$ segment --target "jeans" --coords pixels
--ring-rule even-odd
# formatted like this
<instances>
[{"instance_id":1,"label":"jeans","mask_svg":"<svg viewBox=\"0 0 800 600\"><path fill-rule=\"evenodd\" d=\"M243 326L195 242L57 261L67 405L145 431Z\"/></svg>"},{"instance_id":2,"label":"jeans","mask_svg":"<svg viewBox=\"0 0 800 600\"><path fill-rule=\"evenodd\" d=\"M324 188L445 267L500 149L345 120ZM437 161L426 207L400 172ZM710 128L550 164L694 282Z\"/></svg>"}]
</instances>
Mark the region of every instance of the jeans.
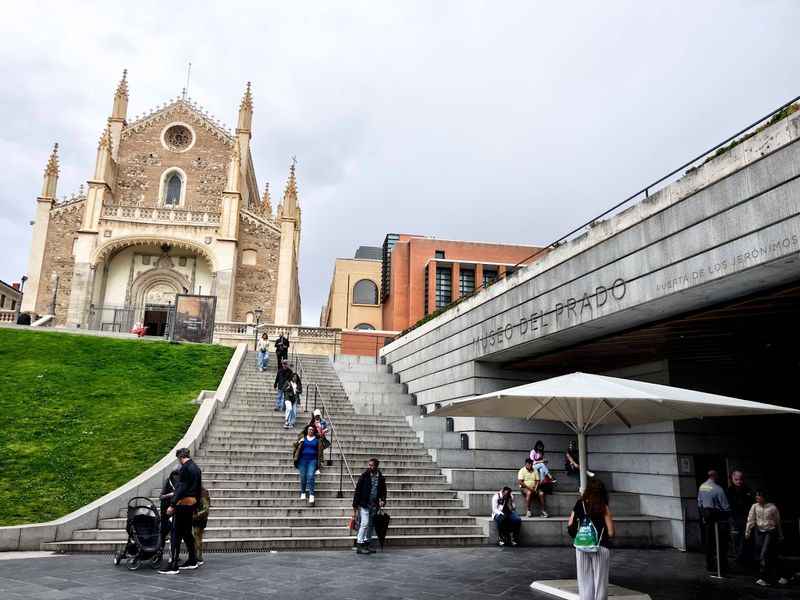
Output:
<instances>
[{"instance_id":1,"label":"jeans","mask_svg":"<svg viewBox=\"0 0 800 600\"><path fill-rule=\"evenodd\" d=\"M277 392L276 399L276 409L282 411L283 411L285 407L284 396L284 391L279 389Z\"/></svg>"},{"instance_id":2,"label":"jeans","mask_svg":"<svg viewBox=\"0 0 800 600\"><path fill-rule=\"evenodd\" d=\"M294 426L296 418L296 401L292 401L288 399L284 400L285 408L285 423L290 426Z\"/></svg>"},{"instance_id":3,"label":"jeans","mask_svg":"<svg viewBox=\"0 0 800 600\"><path fill-rule=\"evenodd\" d=\"M298 467L300 478L300 487L301 493L307 493L314 496L315 490L315 473L317 465L317 460L302 460L298 463Z\"/></svg>"},{"instance_id":4,"label":"jeans","mask_svg":"<svg viewBox=\"0 0 800 600\"><path fill-rule=\"evenodd\" d=\"M507 515L501 514L495 515L493 518L498 530L498 538L508 542L509 535L513 536L514 541L519 542L521 523L521 518L513 511Z\"/></svg>"},{"instance_id":5,"label":"jeans","mask_svg":"<svg viewBox=\"0 0 800 600\"><path fill-rule=\"evenodd\" d=\"M778 552L778 534L776 530L772 530L762 531L757 528L753 530L754 535L756 552L759 559L759 571L761 578L771 584L775 583L779 575Z\"/></svg>"},{"instance_id":6,"label":"jeans","mask_svg":"<svg viewBox=\"0 0 800 600\"><path fill-rule=\"evenodd\" d=\"M197 560L196 555L195 541L192 532L192 523L195 507L179 505L175 507L174 522L171 545L171 566L176 567L178 563L181 541L185 542L188 552L188 562L192 563Z\"/></svg>"},{"instance_id":7,"label":"jeans","mask_svg":"<svg viewBox=\"0 0 800 600\"><path fill-rule=\"evenodd\" d=\"M292 409L290 425L294 426L297 418L298 408L301 401L301 395L297 393L295 402L292 405Z\"/></svg>"},{"instance_id":8,"label":"jeans","mask_svg":"<svg viewBox=\"0 0 800 600\"><path fill-rule=\"evenodd\" d=\"M360 523L357 536L357 543L361 544L365 543L369 543L373 536L374 526L373 518L377 510L375 507L369 508L359 507L360 517Z\"/></svg>"},{"instance_id":9,"label":"jeans","mask_svg":"<svg viewBox=\"0 0 800 600\"><path fill-rule=\"evenodd\" d=\"M267 352L257 351L256 356L257 364L257 368L262 369L266 369L268 365L269 357L269 353Z\"/></svg>"},{"instance_id":10,"label":"jeans","mask_svg":"<svg viewBox=\"0 0 800 600\"><path fill-rule=\"evenodd\" d=\"M550 472L548 466L544 463L534 463L534 467L538 472L541 480L544 480L546 476L550 476Z\"/></svg>"}]
</instances>

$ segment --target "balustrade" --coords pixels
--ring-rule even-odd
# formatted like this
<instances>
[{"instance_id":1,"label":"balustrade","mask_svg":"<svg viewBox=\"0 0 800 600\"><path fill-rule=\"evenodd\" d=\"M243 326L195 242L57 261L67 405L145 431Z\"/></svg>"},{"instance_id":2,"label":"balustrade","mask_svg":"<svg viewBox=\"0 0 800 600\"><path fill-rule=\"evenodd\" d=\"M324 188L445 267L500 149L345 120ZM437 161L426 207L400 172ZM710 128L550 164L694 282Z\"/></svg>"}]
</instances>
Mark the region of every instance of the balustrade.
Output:
<instances>
[{"instance_id":1,"label":"balustrade","mask_svg":"<svg viewBox=\"0 0 800 600\"><path fill-rule=\"evenodd\" d=\"M107 205L103 206L102 218L110 220L128 220L142 222L188 224L196 226L204 226L215 227L219 225L221 214L216 212L188 210L176 208L158 208L117 205Z\"/></svg>"}]
</instances>

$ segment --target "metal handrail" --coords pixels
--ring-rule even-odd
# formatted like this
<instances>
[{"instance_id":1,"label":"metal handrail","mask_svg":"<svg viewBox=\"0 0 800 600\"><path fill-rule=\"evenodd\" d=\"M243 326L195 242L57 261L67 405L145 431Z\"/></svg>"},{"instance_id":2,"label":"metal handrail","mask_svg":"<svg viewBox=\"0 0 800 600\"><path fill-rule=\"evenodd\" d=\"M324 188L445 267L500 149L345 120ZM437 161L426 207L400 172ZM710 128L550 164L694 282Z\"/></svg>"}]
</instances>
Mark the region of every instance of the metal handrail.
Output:
<instances>
[{"instance_id":1,"label":"metal handrail","mask_svg":"<svg viewBox=\"0 0 800 600\"><path fill-rule=\"evenodd\" d=\"M337 498L343 498L344 469L346 469L354 490L356 483L349 462L339 439L339 435L336 430L335 423L332 415L325 403L319 385L315 382L305 385L304 391L305 393L304 408L307 412L308 406L308 399L310 395L309 391L313 386L314 392L314 401L313 410L316 410L318 400L322 407L323 418L326 418L331 430L331 449L329 454L328 465L331 466L333 462L332 456L334 443L338 446L340 461L340 468L339 489L337 493ZM302 363L299 359L296 354L293 354L293 364L300 375L301 381L305 379L305 370Z\"/></svg>"},{"instance_id":2,"label":"metal handrail","mask_svg":"<svg viewBox=\"0 0 800 600\"><path fill-rule=\"evenodd\" d=\"M650 190L714 152L789 107L800 100L800 96L797 96L724 140L690 160L606 210L587 222L573 229L548 245L540 248L532 254L515 264L513 268L515 270L548 249L555 248L574 234L589 226L643 194L645 198L649 197Z\"/></svg>"}]
</instances>

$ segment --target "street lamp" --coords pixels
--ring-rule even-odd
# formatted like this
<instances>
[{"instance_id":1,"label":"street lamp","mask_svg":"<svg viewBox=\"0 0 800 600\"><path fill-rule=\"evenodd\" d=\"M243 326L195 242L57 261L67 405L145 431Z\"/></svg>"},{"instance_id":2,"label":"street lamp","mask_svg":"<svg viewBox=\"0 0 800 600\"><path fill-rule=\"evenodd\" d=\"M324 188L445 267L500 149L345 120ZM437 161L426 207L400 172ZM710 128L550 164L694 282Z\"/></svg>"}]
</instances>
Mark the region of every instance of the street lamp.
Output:
<instances>
[{"instance_id":1,"label":"street lamp","mask_svg":"<svg viewBox=\"0 0 800 600\"><path fill-rule=\"evenodd\" d=\"M260 319L263 313L263 312L260 306L254 310L254 314L256 321L256 326L254 332L254 350L257 350L258 340L258 330Z\"/></svg>"},{"instance_id":2,"label":"street lamp","mask_svg":"<svg viewBox=\"0 0 800 600\"><path fill-rule=\"evenodd\" d=\"M16 324L19 320L20 313L21 309L21 306L23 298L24 286L28 278L25 274L21 278L21 283L19 293L20 291L20 296L17 302L16 306L16 310L14 323Z\"/></svg>"}]
</instances>

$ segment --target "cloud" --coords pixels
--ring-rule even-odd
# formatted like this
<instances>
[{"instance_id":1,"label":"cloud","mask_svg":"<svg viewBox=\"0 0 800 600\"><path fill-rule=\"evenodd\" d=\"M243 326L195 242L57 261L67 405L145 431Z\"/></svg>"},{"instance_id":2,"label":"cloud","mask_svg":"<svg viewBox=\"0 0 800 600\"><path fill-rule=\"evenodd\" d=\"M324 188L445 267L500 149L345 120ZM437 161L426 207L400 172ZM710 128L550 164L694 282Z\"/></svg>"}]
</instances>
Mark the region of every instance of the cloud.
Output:
<instances>
[{"instance_id":1,"label":"cloud","mask_svg":"<svg viewBox=\"0 0 800 600\"><path fill-rule=\"evenodd\" d=\"M385 2L193 3L190 10L163 3L17 3L6 5L0 32L0 67L5 85L0 101L0 145L5 167L0 173L0 233L6 257L0 270L2 280L17 280L26 269L30 226L44 166L53 141L61 142L62 170L58 193L67 195L90 176L96 147L122 67L130 69L131 117L177 95L185 84L187 61L193 62L189 94L232 126L245 81L252 80L255 99L253 154L260 186L269 180L277 203L285 183L290 157L297 155L303 222L300 270L305 324L315 324L326 297L335 256L351 256L358 245L376 245L391 231L530 244L549 242L797 93L796 23L800 17L800 5L792 1L675 3L606 2L600 11L595 3Z\"/></svg>"}]
</instances>

